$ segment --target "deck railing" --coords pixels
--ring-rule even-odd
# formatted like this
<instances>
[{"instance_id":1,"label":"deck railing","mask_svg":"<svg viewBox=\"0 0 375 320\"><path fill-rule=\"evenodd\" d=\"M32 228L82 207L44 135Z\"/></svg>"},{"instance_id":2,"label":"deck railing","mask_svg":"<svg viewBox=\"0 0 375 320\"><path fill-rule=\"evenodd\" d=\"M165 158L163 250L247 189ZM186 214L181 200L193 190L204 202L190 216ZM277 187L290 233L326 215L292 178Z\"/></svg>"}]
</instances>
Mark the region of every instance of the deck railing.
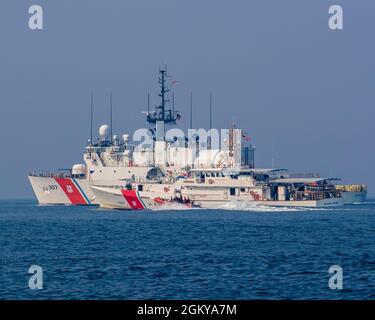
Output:
<instances>
[{"instance_id":1,"label":"deck railing","mask_svg":"<svg viewBox=\"0 0 375 320\"><path fill-rule=\"evenodd\" d=\"M305 201L314 200L314 201L332 198L336 198L341 196L340 192L335 190L331 190L333 191L298 191L293 193L292 196L294 200L299 201Z\"/></svg>"},{"instance_id":2,"label":"deck railing","mask_svg":"<svg viewBox=\"0 0 375 320\"><path fill-rule=\"evenodd\" d=\"M29 172L29 176L36 177L54 178L70 178L71 176L71 174L69 173L61 173L43 172L41 173Z\"/></svg>"}]
</instances>

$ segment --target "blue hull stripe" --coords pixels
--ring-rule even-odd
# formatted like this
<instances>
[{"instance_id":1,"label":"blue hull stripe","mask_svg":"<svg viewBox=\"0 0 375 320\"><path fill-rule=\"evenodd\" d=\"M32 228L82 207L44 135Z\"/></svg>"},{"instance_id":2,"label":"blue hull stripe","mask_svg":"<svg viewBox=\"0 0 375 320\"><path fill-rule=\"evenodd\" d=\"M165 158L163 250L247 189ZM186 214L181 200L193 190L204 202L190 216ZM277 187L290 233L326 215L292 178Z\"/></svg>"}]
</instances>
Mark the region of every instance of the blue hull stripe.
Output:
<instances>
[{"instance_id":1,"label":"blue hull stripe","mask_svg":"<svg viewBox=\"0 0 375 320\"><path fill-rule=\"evenodd\" d=\"M89 205L90 204L91 204L90 200L88 198L81 187L80 186L74 178L71 178L75 184L76 186L79 190Z\"/></svg>"}]
</instances>

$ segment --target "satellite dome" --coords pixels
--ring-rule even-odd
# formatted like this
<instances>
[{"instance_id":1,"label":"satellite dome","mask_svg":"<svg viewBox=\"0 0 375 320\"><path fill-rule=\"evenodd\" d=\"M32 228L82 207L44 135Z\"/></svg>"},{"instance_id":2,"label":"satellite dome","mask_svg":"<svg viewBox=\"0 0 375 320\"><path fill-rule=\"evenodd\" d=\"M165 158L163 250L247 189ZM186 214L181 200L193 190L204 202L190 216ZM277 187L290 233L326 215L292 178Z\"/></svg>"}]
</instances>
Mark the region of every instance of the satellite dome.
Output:
<instances>
[{"instance_id":1,"label":"satellite dome","mask_svg":"<svg viewBox=\"0 0 375 320\"><path fill-rule=\"evenodd\" d=\"M86 174L86 166L83 164L75 164L74 166L73 164L72 170L72 174L75 175L82 175Z\"/></svg>"},{"instance_id":2,"label":"satellite dome","mask_svg":"<svg viewBox=\"0 0 375 320\"><path fill-rule=\"evenodd\" d=\"M109 131L109 126L105 124L101 125L103 126L100 126L99 130L99 134L102 139L106 139L108 137Z\"/></svg>"}]
</instances>

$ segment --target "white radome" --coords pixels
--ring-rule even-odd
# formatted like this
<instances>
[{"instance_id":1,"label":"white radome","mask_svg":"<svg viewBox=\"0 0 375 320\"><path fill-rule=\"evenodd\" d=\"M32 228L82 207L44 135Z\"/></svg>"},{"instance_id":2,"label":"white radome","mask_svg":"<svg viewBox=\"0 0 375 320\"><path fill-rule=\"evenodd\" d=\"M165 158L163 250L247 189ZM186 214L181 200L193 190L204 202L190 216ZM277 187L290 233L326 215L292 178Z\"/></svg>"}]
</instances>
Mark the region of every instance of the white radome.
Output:
<instances>
[{"instance_id":1,"label":"white radome","mask_svg":"<svg viewBox=\"0 0 375 320\"><path fill-rule=\"evenodd\" d=\"M100 126L99 130L99 134L102 139L106 139L108 137L109 131L109 126L106 124L104 124Z\"/></svg>"},{"instance_id":2,"label":"white radome","mask_svg":"<svg viewBox=\"0 0 375 320\"><path fill-rule=\"evenodd\" d=\"M75 175L79 175L86 174L86 166L83 164L75 164L74 166L73 164L72 170L72 174Z\"/></svg>"}]
</instances>

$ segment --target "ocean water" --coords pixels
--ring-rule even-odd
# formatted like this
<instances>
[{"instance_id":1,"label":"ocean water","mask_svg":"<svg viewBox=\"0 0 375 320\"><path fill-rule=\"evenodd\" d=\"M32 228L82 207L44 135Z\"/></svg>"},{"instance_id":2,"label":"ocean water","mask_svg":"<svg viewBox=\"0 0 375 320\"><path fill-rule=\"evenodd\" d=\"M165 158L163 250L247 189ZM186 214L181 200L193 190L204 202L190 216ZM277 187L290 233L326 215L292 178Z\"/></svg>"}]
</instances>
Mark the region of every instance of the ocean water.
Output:
<instances>
[{"instance_id":1,"label":"ocean water","mask_svg":"<svg viewBox=\"0 0 375 320\"><path fill-rule=\"evenodd\" d=\"M0 299L375 299L375 201L333 210L243 207L239 208L233 203L224 210L182 210L178 207L153 211L112 211L93 207L39 206L33 201L0 201ZM38 265L43 268L43 290L31 290L28 285L29 277L28 270L31 265ZM328 270L331 265L340 265L343 271L343 290L331 290L328 285L329 275Z\"/></svg>"}]
</instances>

